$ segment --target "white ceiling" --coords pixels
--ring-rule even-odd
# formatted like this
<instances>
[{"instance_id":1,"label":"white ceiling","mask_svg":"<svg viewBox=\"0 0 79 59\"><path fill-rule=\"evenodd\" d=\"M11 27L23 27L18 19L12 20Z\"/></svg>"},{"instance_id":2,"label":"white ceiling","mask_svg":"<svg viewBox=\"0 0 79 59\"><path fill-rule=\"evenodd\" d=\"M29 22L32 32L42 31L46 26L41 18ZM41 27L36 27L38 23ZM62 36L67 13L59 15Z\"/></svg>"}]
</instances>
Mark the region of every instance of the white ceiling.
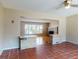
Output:
<instances>
[{"instance_id":1,"label":"white ceiling","mask_svg":"<svg viewBox=\"0 0 79 59\"><path fill-rule=\"evenodd\" d=\"M47 13L59 16L67 16L77 13L78 9L77 11L78 8L72 8L72 7L68 9L63 8L57 9L56 8L65 0L0 0L1 3L4 7L9 8L21 10L26 11L38 12ZM75 4L78 4L78 0L73 0L74 5Z\"/></svg>"}]
</instances>

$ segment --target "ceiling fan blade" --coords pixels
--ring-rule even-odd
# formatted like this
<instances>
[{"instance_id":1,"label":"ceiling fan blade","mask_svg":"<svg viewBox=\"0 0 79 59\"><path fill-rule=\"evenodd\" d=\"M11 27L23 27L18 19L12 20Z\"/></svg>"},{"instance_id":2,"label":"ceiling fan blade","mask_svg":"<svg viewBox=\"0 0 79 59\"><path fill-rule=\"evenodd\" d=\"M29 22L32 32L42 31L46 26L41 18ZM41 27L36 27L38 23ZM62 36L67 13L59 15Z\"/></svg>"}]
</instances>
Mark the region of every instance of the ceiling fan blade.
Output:
<instances>
[{"instance_id":1,"label":"ceiling fan blade","mask_svg":"<svg viewBox=\"0 0 79 59\"><path fill-rule=\"evenodd\" d=\"M64 7L64 2L60 3L62 4L58 4L60 5L55 8L58 9L59 9Z\"/></svg>"},{"instance_id":2,"label":"ceiling fan blade","mask_svg":"<svg viewBox=\"0 0 79 59\"><path fill-rule=\"evenodd\" d=\"M78 7L78 5L74 4L72 4L71 7Z\"/></svg>"}]
</instances>

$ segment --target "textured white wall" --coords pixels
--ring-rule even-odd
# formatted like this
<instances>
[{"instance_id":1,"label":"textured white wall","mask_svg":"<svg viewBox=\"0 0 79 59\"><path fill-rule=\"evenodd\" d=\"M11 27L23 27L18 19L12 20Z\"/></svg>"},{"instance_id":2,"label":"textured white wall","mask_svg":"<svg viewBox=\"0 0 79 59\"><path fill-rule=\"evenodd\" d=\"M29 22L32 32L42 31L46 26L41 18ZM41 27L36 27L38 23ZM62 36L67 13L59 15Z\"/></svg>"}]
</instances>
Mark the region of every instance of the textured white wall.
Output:
<instances>
[{"instance_id":1,"label":"textured white wall","mask_svg":"<svg viewBox=\"0 0 79 59\"><path fill-rule=\"evenodd\" d=\"M67 18L66 25L66 38L68 42L72 42L73 43L78 44L78 15L72 15L74 16L70 16Z\"/></svg>"},{"instance_id":2,"label":"textured white wall","mask_svg":"<svg viewBox=\"0 0 79 59\"><path fill-rule=\"evenodd\" d=\"M0 5L0 55L2 53L2 49L3 43L2 45L3 41L2 42L3 39L3 16L4 12L3 14L3 9Z\"/></svg>"}]
</instances>

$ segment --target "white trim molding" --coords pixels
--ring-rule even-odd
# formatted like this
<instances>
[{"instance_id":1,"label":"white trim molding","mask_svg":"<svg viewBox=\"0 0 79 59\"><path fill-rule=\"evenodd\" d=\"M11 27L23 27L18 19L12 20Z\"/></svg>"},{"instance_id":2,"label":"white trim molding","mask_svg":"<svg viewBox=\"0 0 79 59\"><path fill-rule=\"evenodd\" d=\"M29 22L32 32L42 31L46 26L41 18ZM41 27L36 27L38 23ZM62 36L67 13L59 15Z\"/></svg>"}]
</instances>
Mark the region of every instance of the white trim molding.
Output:
<instances>
[{"instance_id":1,"label":"white trim molding","mask_svg":"<svg viewBox=\"0 0 79 59\"><path fill-rule=\"evenodd\" d=\"M1 55L3 51L0 51L0 55Z\"/></svg>"}]
</instances>

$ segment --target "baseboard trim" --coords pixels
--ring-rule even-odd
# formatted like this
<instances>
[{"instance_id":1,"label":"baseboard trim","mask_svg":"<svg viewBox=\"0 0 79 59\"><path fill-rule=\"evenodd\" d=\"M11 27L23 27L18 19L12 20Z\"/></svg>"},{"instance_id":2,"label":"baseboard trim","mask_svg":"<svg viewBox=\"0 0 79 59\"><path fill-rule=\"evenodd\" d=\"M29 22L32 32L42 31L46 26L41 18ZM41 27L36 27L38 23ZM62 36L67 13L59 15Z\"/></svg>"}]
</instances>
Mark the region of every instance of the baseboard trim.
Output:
<instances>
[{"instance_id":1,"label":"baseboard trim","mask_svg":"<svg viewBox=\"0 0 79 59\"><path fill-rule=\"evenodd\" d=\"M70 41L66 41L77 45L79 44L76 42Z\"/></svg>"},{"instance_id":2,"label":"baseboard trim","mask_svg":"<svg viewBox=\"0 0 79 59\"><path fill-rule=\"evenodd\" d=\"M2 51L13 49L19 49L16 47L13 47L9 48L3 48Z\"/></svg>"}]
</instances>

